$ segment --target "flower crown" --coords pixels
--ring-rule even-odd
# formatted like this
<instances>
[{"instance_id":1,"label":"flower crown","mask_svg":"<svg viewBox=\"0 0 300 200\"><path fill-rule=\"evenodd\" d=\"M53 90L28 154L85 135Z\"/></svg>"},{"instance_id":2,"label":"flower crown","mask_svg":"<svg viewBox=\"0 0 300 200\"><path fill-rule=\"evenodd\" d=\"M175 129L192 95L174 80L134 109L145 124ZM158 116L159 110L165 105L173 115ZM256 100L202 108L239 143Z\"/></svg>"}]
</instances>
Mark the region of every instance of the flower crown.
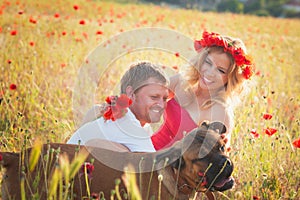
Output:
<instances>
[{"instance_id":1,"label":"flower crown","mask_svg":"<svg viewBox=\"0 0 300 200\"><path fill-rule=\"evenodd\" d=\"M103 114L103 118L106 120L110 120L114 121L117 119L121 118L128 112L127 108L132 104L132 100L124 94L119 95L121 96L107 96L105 100L107 105L105 106L105 110Z\"/></svg>"},{"instance_id":2,"label":"flower crown","mask_svg":"<svg viewBox=\"0 0 300 200\"><path fill-rule=\"evenodd\" d=\"M194 43L194 47L196 51L199 51L206 47L216 46L223 47L223 48L225 52L229 52L233 57L235 61L236 65L242 69L242 73L245 79L249 79L252 76L253 72L253 65L250 56L246 55L242 48L238 48L234 47L231 43L229 43L224 39L222 38L220 34L216 33L213 32L209 33L205 30L202 35L202 39L200 40L195 40Z\"/></svg>"}]
</instances>

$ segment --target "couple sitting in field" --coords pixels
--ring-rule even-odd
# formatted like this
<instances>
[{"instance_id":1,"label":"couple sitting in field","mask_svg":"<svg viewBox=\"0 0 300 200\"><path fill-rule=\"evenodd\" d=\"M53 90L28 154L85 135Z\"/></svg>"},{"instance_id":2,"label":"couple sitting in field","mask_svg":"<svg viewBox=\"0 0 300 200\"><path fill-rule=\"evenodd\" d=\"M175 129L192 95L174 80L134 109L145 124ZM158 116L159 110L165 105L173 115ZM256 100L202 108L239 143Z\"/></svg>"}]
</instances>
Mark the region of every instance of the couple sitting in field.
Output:
<instances>
[{"instance_id":1,"label":"couple sitting in field","mask_svg":"<svg viewBox=\"0 0 300 200\"><path fill-rule=\"evenodd\" d=\"M119 151L146 152L153 152L170 146L175 142L183 138L185 133L187 133L201 124L204 120L213 121L220 121L226 126L226 130L220 130L221 134L223 132L229 147L230 136L233 126L233 99L239 97L243 90L244 83L249 79L252 74L251 61L247 56L246 49L242 41L238 39L213 33L204 32L201 40L195 42L196 57L191 61L191 65L186 71L184 75L177 74L168 79L161 70L160 67L148 62L141 62L131 66L121 79L121 95L108 97L105 104L96 106L88 112L84 120L84 123L71 137L66 143L97 146L102 147L109 146L108 148ZM165 120L161 126L154 134L149 124L159 122L163 114ZM120 147L115 143L124 145L126 148Z\"/></svg>"}]
</instances>

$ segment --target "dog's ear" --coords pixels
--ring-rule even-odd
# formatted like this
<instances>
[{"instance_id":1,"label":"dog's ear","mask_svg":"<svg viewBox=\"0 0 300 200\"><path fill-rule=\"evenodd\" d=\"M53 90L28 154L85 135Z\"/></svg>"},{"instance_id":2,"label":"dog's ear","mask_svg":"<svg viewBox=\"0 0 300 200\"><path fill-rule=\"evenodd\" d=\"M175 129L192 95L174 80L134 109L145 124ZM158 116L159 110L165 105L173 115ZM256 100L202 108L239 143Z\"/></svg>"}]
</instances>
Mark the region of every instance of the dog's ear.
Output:
<instances>
[{"instance_id":1,"label":"dog's ear","mask_svg":"<svg viewBox=\"0 0 300 200\"><path fill-rule=\"evenodd\" d=\"M227 131L226 126L222 123L217 121L215 122L209 123L209 122L205 120L205 121L202 122L201 126L202 126L208 129L214 130L214 131L219 133L220 134L226 133Z\"/></svg>"},{"instance_id":2,"label":"dog's ear","mask_svg":"<svg viewBox=\"0 0 300 200\"><path fill-rule=\"evenodd\" d=\"M220 134L226 133L227 131L226 127L223 123L216 121L218 122L213 122L209 124L209 128L207 129L211 129L219 133Z\"/></svg>"},{"instance_id":3,"label":"dog's ear","mask_svg":"<svg viewBox=\"0 0 300 200\"><path fill-rule=\"evenodd\" d=\"M205 120L200 124L202 125L199 125L208 129L209 127L209 121Z\"/></svg>"}]
</instances>

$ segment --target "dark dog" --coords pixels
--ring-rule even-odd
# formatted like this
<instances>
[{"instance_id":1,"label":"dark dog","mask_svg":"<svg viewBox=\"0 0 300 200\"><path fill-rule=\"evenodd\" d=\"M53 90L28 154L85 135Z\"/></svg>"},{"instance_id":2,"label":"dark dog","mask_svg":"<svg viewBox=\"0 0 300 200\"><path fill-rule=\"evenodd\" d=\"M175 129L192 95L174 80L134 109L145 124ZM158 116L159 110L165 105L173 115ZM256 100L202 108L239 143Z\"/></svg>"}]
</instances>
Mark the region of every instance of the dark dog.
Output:
<instances>
[{"instance_id":1,"label":"dark dog","mask_svg":"<svg viewBox=\"0 0 300 200\"><path fill-rule=\"evenodd\" d=\"M89 176L89 185L87 190L86 181L80 169L75 176L71 185L65 184L64 188L66 188L73 193L73 199L87 199L88 194L95 193L104 195L106 199L110 199L112 189L115 189L116 184L115 180L120 179L124 173L123 169L130 164L135 168L137 183L142 199L158 199L158 195L163 200L175 199L188 200L196 192L221 191L227 190L233 188L234 182L231 176L233 170L233 166L230 160L224 153L224 142L220 139L220 135L214 131L209 129L209 124L205 123L198 128L190 132L184 139L167 149L153 153L144 153L116 152L104 149L92 147L80 147L81 151L89 152L85 162L89 162L93 159L93 171L88 171L92 169L86 169ZM54 149L59 149L58 157L65 154L71 161L78 153L78 145L58 144L46 144L42 146L42 151L36 166L30 173L29 169L28 158L33 149L28 149L22 153L1 153L2 159L2 166L6 169L3 175L2 186L2 199L21 199L21 183L24 183L25 192L23 192L29 200L36 194L37 199L48 199L49 191L47 188L50 184L49 180L54 177L54 170L60 167L55 156L50 156ZM128 188L123 179L118 186L123 198ZM50 160L48 164L44 164L46 159ZM162 182L161 187L159 182L158 176ZM223 126L218 126L220 131Z\"/></svg>"}]
</instances>

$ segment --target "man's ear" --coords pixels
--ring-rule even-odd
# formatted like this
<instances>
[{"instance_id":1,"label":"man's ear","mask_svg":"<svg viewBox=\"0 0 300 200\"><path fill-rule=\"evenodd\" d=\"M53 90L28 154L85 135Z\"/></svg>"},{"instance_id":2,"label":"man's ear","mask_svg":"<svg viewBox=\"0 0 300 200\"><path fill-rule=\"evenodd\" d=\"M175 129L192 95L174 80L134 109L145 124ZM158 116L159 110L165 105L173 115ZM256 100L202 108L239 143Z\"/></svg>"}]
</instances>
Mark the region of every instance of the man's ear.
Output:
<instances>
[{"instance_id":1,"label":"man's ear","mask_svg":"<svg viewBox=\"0 0 300 200\"><path fill-rule=\"evenodd\" d=\"M127 86L126 89L126 94L130 99L134 100L135 94L134 96L134 91L132 87L133 86Z\"/></svg>"}]
</instances>

